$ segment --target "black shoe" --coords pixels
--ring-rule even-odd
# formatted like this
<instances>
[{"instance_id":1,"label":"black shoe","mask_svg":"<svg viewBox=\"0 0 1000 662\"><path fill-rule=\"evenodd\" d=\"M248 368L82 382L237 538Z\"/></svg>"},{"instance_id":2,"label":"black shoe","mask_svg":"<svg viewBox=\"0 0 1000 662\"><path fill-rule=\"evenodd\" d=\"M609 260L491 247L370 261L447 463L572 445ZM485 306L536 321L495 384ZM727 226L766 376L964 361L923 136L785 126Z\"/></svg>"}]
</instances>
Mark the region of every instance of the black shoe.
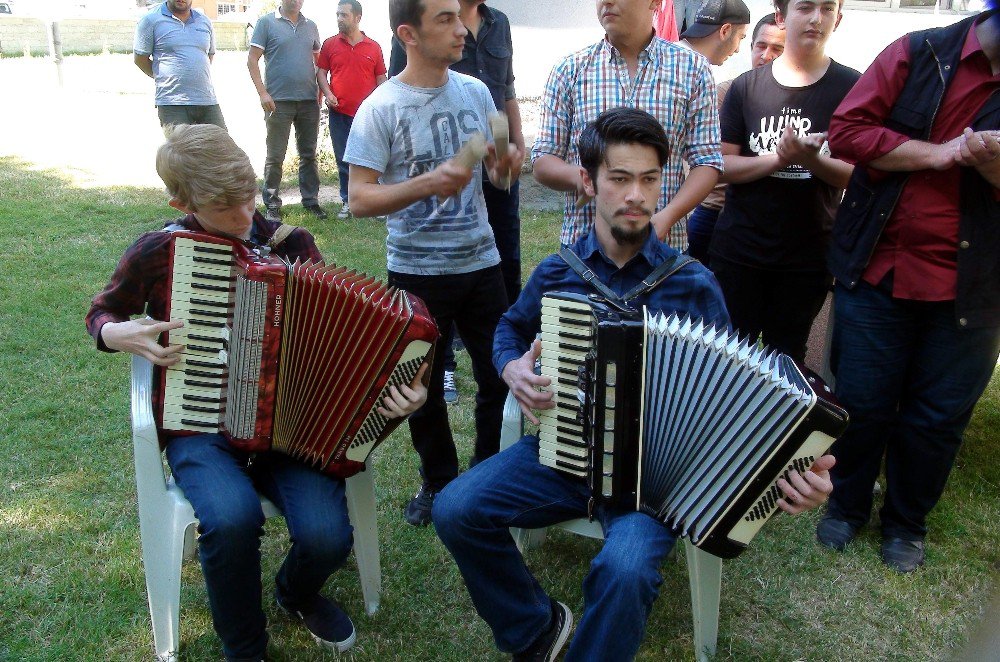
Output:
<instances>
[{"instance_id":1,"label":"black shoe","mask_svg":"<svg viewBox=\"0 0 1000 662\"><path fill-rule=\"evenodd\" d=\"M266 207L264 218L268 221L275 222L281 222L282 218L281 207L276 205L270 205Z\"/></svg>"},{"instance_id":2,"label":"black shoe","mask_svg":"<svg viewBox=\"0 0 1000 662\"><path fill-rule=\"evenodd\" d=\"M411 500L405 509L404 516L408 523L415 526L425 526L431 523L432 519L431 513L435 496L440 490L434 488L427 483L423 483L420 489Z\"/></svg>"},{"instance_id":3,"label":"black shoe","mask_svg":"<svg viewBox=\"0 0 1000 662\"><path fill-rule=\"evenodd\" d=\"M885 537L881 546L881 556L884 564L900 573L908 573L915 570L924 563L925 557L923 540L905 540L893 537Z\"/></svg>"},{"instance_id":4,"label":"black shoe","mask_svg":"<svg viewBox=\"0 0 1000 662\"><path fill-rule=\"evenodd\" d=\"M295 608L286 606L276 591L275 598L278 606L292 617L302 622L319 645L325 648L339 652L345 652L353 646L356 640L356 631L350 618L340 607L336 602L327 599L317 594Z\"/></svg>"},{"instance_id":5,"label":"black shoe","mask_svg":"<svg viewBox=\"0 0 1000 662\"><path fill-rule=\"evenodd\" d=\"M308 211L314 215L317 219L322 220L326 220L328 216L327 212L318 205L304 205L304 209Z\"/></svg>"},{"instance_id":6,"label":"black shoe","mask_svg":"<svg viewBox=\"0 0 1000 662\"><path fill-rule=\"evenodd\" d=\"M552 606L552 617L548 629L538 636L534 642L525 650L512 656L513 662L550 662L556 658L568 639L573 623L573 614L564 603L553 601Z\"/></svg>"},{"instance_id":7,"label":"black shoe","mask_svg":"<svg viewBox=\"0 0 1000 662\"><path fill-rule=\"evenodd\" d=\"M829 515L827 515L822 518L817 526L816 535L818 541L825 547L838 551L844 551L856 534L859 528L847 522L835 518Z\"/></svg>"}]
</instances>

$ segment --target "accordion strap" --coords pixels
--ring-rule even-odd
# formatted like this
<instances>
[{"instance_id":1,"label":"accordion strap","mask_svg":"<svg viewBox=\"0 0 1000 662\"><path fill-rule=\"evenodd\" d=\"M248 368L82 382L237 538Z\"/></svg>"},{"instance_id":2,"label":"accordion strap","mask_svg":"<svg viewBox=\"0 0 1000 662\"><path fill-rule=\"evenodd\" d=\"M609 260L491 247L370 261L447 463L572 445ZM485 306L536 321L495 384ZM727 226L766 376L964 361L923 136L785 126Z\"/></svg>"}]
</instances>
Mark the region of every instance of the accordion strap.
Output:
<instances>
[{"instance_id":1,"label":"accordion strap","mask_svg":"<svg viewBox=\"0 0 1000 662\"><path fill-rule=\"evenodd\" d=\"M268 247L273 250L277 248L289 235L297 229L297 226L281 223L267 243Z\"/></svg>"},{"instance_id":2,"label":"accordion strap","mask_svg":"<svg viewBox=\"0 0 1000 662\"><path fill-rule=\"evenodd\" d=\"M610 301L620 304L626 304L633 299L652 290L672 274L677 272L687 264L696 260L690 256L678 254L670 257L660 264L637 285L623 296L619 296L600 280L595 273L586 266L580 258L567 247L560 248L559 255L583 280L593 287L604 297Z\"/></svg>"}]
</instances>

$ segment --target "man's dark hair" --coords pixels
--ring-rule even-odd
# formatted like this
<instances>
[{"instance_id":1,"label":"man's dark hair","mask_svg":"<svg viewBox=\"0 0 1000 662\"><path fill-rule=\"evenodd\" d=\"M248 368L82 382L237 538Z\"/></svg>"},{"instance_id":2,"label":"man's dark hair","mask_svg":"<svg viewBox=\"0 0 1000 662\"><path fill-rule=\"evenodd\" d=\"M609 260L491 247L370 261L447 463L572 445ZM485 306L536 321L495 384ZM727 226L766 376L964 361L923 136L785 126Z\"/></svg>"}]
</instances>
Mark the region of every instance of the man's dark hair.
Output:
<instances>
[{"instance_id":1,"label":"man's dark hair","mask_svg":"<svg viewBox=\"0 0 1000 662\"><path fill-rule=\"evenodd\" d=\"M358 16L362 16L362 7L361 3L357 0L338 0L338 6L345 4L350 5L354 14Z\"/></svg>"},{"instance_id":2,"label":"man's dark hair","mask_svg":"<svg viewBox=\"0 0 1000 662\"><path fill-rule=\"evenodd\" d=\"M766 15L759 20L755 26L752 35L751 45L756 42L758 35L762 28L766 25L776 26L776 16L773 12Z\"/></svg>"},{"instance_id":3,"label":"man's dark hair","mask_svg":"<svg viewBox=\"0 0 1000 662\"><path fill-rule=\"evenodd\" d=\"M400 25L407 24L416 27L420 27L422 14L425 8L422 0L390 0L389 7L389 11L390 27L395 35Z\"/></svg>"},{"instance_id":4,"label":"man's dark hair","mask_svg":"<svg viewBox=\"0 0 1000 662\"><path fill-rule=\"evenodd\" d=\"M668 160L670 151L668 138L661 124L649 113L633 108L620 107L606 110L584 128L578 141L578 149L581 166L585 169L596 186L598 167L606 162L607 149L611 146L622 144L636 144L649 146L656 150L660 166L664 166Z\"/></svg>"}]
</instances>

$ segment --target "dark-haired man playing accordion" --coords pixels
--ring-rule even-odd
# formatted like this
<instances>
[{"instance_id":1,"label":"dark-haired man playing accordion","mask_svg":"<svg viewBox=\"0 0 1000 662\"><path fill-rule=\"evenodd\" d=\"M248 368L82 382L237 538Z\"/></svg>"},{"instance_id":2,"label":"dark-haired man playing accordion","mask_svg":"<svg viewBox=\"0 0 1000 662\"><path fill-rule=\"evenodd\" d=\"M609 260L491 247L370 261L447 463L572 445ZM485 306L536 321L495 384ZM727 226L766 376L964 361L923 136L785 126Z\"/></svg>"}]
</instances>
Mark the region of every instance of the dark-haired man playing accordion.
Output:
<instances>
[{"instance_id":1,"label":"dark-haired man playing accordion","mask_svg":"<svg viewBox=\"0 0 1000 662\"><path fill-rule=\"evenodd\" d=\"M537 437L529 436L457 478L437 496L432 517L437 532L458 563L478 613L490 624L498 648L522 660L553 660L567 640L573 617L566 605L551 600L529 572L507 528L539 528L587 515L591 492L584 481L539 464ZM589 270L619 296L634 288L659 265L678 256L675 250L658 241L649 223L658 198L669 143L662 127L650 114L621 107L604 112L584 130L578 143L586 192L596 200L596 220L593 229L570 248ZM632 659L640 646L648 616L662 580L658 568L675 543L675 536L667 526L642 513L597 505L593 513L604 529L605 542L584 582L585 609L566 659ZM516 304L499 321L494 344L494 363L530 421L538 423L532 411L553 407L548 378L534 373L543 294L556 290L590 294L595 291L559 255L545 259L531 276ZM632 300L634 305L703 318L706 322L728 327L729 320L721 292L712 274L697 262L690 262L653 289ZM824 503L831 489L828 472L834 461L829 455L817 461L812 470L780 483L786 496L779 507L794 514Z\"/></svg>"},{"instance_id":2,"label":"dark-haired man playing accordion","mask_svg":"<svg viewBox=\"0 0 1000 662\"><path fill-rule=\"evenodd\" d=\"M199 521L199 553L215 628L227 660L262 660L266 655L268 638L261 597L260 541L264 518L257 490L278 505L286 520L292 544L275 580L277 604L301 620L321 646L345 652L355 642L355 629L346 612L319 593L327 579L346 559L352 547L352 529L348 518L344 480L321 472L287 455L268 451L252 456L231 446L219 432L176 436L160 428L160 435L173 476L190 502ZM267 220L255 209L256 175L245 153L222 128L212 125L180 125L169 130L166 142L157 152L157 170L171 198L168 204L186 215L165 230L143 233L124 254L107 287L95 297L85 323L101 351L124 351L143 357L160 367L180 362L183 345L161 346L159 335L185 326L182 320L166 320L171 288L169 263L173 228L272 246L274 255L292 260L322 260L311 233L300 227L286 234L287 226ZM391 387L392 397L385 398L378 412L389 418L405 416L419 408L427 397L421 381L426 365L409 386ZM159 412L164 396L154 379L153 408ZM145 314L147 319L130 319Z\"/></svg>"}]
</instances>

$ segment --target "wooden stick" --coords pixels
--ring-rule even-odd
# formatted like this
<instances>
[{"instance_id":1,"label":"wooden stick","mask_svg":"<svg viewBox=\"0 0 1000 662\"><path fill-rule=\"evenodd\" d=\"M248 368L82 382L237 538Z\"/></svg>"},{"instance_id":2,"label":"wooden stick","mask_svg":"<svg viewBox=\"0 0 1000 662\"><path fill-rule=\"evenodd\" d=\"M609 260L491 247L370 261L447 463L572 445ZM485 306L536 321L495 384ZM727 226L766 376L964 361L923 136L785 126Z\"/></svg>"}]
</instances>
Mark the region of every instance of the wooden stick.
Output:
<instances>
[{"instance_id":1,"label":"wooden stick","mask_svg":"<svg viewBox=\"0 0 1000 662\"><path fill-rule=\"evenodd\" d=\"M494 141L497 159L506 157L509 147L509 124L506 115L502 113L495 113L490 116L489 122ZM511 185L511 175L509 169L501 182L501 187L509 192Z\"/></svg>"}]
</instances>

